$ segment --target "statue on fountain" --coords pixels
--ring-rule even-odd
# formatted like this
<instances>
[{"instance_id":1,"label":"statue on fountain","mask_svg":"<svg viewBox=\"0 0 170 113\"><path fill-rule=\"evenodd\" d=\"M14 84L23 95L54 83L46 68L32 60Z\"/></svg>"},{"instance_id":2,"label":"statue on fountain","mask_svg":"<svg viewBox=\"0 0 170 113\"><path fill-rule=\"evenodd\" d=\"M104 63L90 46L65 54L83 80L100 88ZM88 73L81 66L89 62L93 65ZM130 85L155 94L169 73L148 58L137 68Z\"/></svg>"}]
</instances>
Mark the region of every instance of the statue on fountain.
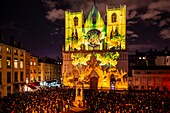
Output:
<instances>
[{"instance_id":1,"label":"statue on fountain","mask_svg":"<svg viewBox=\"0 0 170 113\"><path fill-rule=\"evenodd\" d=\"M79 107L83 107L83 83L80 81L78 81L76 85L76 93L75 102L73 102L74 107L81 108Z\"/></svg>"}]
</instances>

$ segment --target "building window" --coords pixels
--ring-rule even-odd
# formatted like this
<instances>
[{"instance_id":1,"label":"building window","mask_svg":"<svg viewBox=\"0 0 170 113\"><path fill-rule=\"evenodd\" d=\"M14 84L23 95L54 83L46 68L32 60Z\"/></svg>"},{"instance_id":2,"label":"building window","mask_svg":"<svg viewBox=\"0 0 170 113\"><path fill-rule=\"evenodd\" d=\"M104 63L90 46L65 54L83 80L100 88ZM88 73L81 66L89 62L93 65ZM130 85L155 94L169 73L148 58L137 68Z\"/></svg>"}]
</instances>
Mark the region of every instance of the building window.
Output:
<instances>
[{"instance_id":1,"label":"building window","mask_svg":"<svg viewBox=\"0 0 170 113\"><path fill-rule=\"evenodd\" d=\"M116 22L117 17L116 13L113 13L111 17L112 23L115 22Z\"/></svg>"},{"instance_id":2,"label":"building window","mask_svg":"<svg viewBox=\"0 0 170 113\"><path fill-rule=\"evenodd\" d=\"M2 52L2 46L0 46L0 52Z\"/></svg>"},{"instance_id":3,"label":"building window","mask_svg":"<svg viewBox=\"0 0 170 113\"><path fill-rule=\"evenodd\" d=\"M78 24L78 17L74 17L74 26L77 26Z\"/></svg>"},{"instance_id":4,"label":"building window","mask_svg":"<svg viewBox=\"0 0 170 113\"><path fill-rule=\"evenodd\" d=\"M24 68L24 62L22 58L20 61L20 67L21 69Z\"/></svg>"},{"instance_id":5,"label":"building window","mask_svg":"<svg viewBox=\"0 0 170 113\"><path fill-rule=\"evenodd\" d=\"M41 76L38 76L38 81L41 81Z\"/></svg>"},{"instance_id":6,"label":"building window","mask_svg":"<svg viewBox=\"0 0 170 113\"><path fill-rule=\"evenodd\" d=\"M18 72L15 72L14 77L14 81L17 82L18 82Z\"/></svg>"},{"instance_id":7,"label":"building window","mask_svg":"<svg viewBox=\"0 0 170 113\"><path fill-rule=\"evenodd\" d=\"M11 72L7 72L7 83L11 83Z\"/></svg>"},{"instance_id":8,"label":"building window","mask_svg":"<svg viewBox=\"0 0 170 113\"><path fill-rule=\"evenodd\" d=\"M0 84L2 84L2 72L0 72Z\"/></svg>"},{"instance_id":9,"label":"building window","mask_svg":"<svg viewBox=\"0 0 170 113\"><path fill-rule=\"evenodd\" d=\"M9 57L7 57L7 68L11 68L11 58Z\"/></svg>"},{"instance_id":10,"label":"building window","mask_svg":"<svg viewBox=\"0 0 170 113\"><path fill-rule=\"evenodd\" d=\"M140 88L138 87L140 86L135 86L136 89Z\"/></svg>"},{"instance_id":11,"label":"building window","mask_svg":"<svg viewBox=\"0 0 170 113\"><path fill-rule=\"evenodd\" d=\"M141 74L140 71L137 71L136 74Z\"/></svg>"},{"instance_id":12,"label":"building window","mask_svg":"<svg viewBox=\"0 0 170 113\"><path fill-rule=\"evenodd\" d=\"M20 56L23 56L23 51L20 51Z\"/></svg>"},{"instance_id":13,"label":"building window","mask_svg":"<svg viewBox=\"0 0 170 113\"><path fill-rule=\"evenodd\" d=\"M6 49L8 54L12 53L11 52L11 49L7 47Z\"/></svg>"},{"instance_id":14,"label":"building window","mask_svg":"<svg viewBox=\"0 0 170 113\"><path fill-rule=\"evenodd\" d=\"M36 65L36 62L34 62L34 65Z\"/></svg>"},{"instance_id":15,"label":"building window","mask_svg":"<svg viewBox=\"0 0 170 113\"><path fill-rule=\"evenodd\" d=\"M15 48L14 51L14 55L18 55L18 52Z\"/></svg>"},{"instance_id":16,"label":"building window","mask_svg":"<svg viewBox=\"0 0 170 113\"><path fill-rule=\"evenodd\" d=\"M11 94L11 86L7 86L7 95Z\"/></svg>"},{"instance_id":17,"label":"building window","mask_svg":"<svg viewBox=\"0 0 170 113\"><path fill-rule=\"evenodd\" d=\"M22 71L20 74L20 81L24 81L24 73Z\"/></svg>"},{"instance_id":18,"label":"building window","mask_svg":"<svg viewBox=\"0 0 170 113\"><path fill-rule=\"evenodd\" d=\"M141 86L141 89L144 89L144 86Z\"/></svg>"},{"instance_id":19,"label":"building window","mask_svg":"<svg viewBox=\"0 0 170 113\"><path fill-rule=\"evenodd\" d=\"M2 57L0 55L0 68L2 68Z\"/></svg>"},{"instance_id":20,"label":"building window","mask_svg":"<svg viewBox=\"0 0 170 113\"><path fill-rule=\"evenodd\" d=\"M34 70L34 73L36 73L36 70Z\"/></svg>"},{"instance_id":21,"label":"building window","mask_svg":"<svg viewBox=\"0 0 170 113\"><path fill-rule=\"evenodd\" d=\"M14 68L18 68L18 59L16 57L14 60Z\"/></svg>"},{"instance_id":22,"label":"building window","mask_svg":"<svg viewBox=\"0 0 170 113\"><path fill-rule=\"evenodd\" d=\"M32 62L30 62L30 65L32 65Z\"/></svg>"}]
</instances>

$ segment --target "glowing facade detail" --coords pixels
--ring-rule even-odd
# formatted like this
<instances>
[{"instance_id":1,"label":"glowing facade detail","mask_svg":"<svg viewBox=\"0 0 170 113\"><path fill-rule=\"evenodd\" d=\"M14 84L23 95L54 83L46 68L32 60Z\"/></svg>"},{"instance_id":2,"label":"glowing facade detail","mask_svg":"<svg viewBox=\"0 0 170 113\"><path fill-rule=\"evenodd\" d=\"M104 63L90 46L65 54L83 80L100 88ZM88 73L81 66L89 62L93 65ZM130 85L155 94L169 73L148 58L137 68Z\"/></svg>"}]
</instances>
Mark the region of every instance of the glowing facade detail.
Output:
<instances>
[{"instance_id":1,"label":"glowing facade detail","mask_svg":"<svg viewBox=\"0 0 170 113\"><path fill-rule=\"evenodd\" d=\"M105 88L109 89L113 86L117 89L127 89L128 86L125 75L127 75L128 66L126 44L126 6L120 6L120 8L116 8L110 9L106 6L106 17L105 22L102 17L95 4L94 4L91 9L86 19L84 18L83 11L79 12L75 12L65 11L65 46L62 53L63 57L63 65L62 70L63 84L71 87L75 86L78 81L84 82L84 88ZM112 78L114 78L114 85L112 83Z\"/></svg>"}]
</instances>

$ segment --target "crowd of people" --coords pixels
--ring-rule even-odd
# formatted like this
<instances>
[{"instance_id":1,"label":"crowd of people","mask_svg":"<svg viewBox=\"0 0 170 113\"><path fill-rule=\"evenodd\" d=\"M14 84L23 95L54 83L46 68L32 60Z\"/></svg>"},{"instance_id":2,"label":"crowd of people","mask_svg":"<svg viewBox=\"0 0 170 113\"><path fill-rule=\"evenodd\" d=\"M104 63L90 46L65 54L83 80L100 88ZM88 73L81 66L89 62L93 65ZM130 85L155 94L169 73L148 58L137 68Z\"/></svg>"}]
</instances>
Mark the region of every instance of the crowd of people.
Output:
<instances>
[{"instance_id":1,"label":"crowd of people","mask_svg":"<svg viewBox=\"0 0 170 113\"><path fill-rule=\"evenodd\" d=\"M118 93L114 91L104 91L88 90L84 90L84 94L83 107L87 109L89 113L155 113L169 113L170 109L170 98L166 95L162 96L157 92L147 92L143 93L129 92L120 92ZM69 111L70 108L73 107L73 103L75 99L75 89L66 88L50 87L51 88L46 87L34 92L23 92L12 94L8 96L1 98L0 99L0 113L57 113Z\"/></svg>"}]
</instances>

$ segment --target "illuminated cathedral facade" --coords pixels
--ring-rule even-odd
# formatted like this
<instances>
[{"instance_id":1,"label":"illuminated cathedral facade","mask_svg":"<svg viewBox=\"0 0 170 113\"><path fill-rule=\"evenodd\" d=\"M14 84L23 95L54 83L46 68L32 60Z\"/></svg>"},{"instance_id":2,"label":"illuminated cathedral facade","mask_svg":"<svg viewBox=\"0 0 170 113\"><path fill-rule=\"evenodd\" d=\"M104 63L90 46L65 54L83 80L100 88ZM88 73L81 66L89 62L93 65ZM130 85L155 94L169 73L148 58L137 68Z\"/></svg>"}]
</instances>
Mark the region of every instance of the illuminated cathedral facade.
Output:
<instances>
[{"instance_id":1,"label":"illuminated cathedral facade","mask_svg":"<svg viewBox=\"0 0 170 113\"><path fill-rule=\"evenodd\" d=\"M121 6L118 8L108 8L106 5L106 13L104 18L100 13L95 4L94 3L87 17L85 18L83 11L79 12L75 12L65 11L65 44L62 51L63 64L62 67L62 81L65 86L74 87L78 82L82 82L85 88L89 88L98 89L102 88L109 89L127 89L128 85L127 84L128 58L128 53L126 45L126 6Z\"/></svg>"}]
</instances>

